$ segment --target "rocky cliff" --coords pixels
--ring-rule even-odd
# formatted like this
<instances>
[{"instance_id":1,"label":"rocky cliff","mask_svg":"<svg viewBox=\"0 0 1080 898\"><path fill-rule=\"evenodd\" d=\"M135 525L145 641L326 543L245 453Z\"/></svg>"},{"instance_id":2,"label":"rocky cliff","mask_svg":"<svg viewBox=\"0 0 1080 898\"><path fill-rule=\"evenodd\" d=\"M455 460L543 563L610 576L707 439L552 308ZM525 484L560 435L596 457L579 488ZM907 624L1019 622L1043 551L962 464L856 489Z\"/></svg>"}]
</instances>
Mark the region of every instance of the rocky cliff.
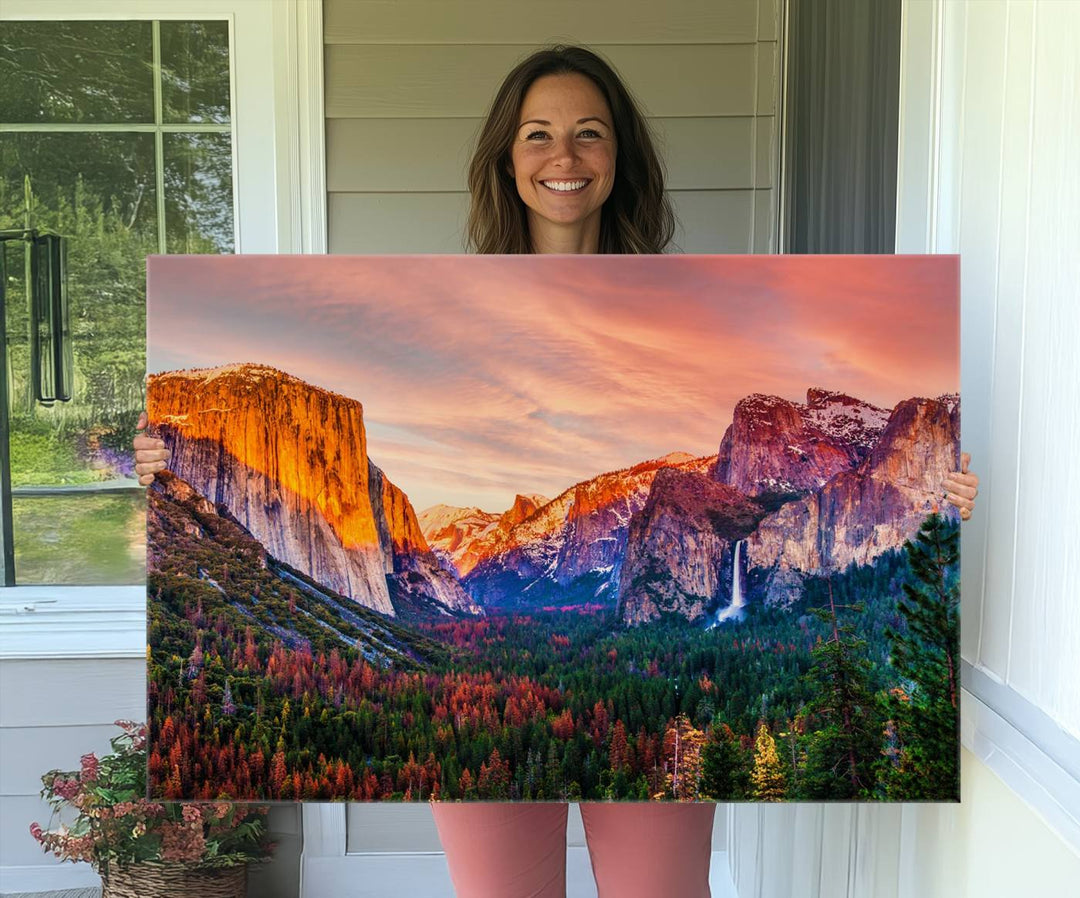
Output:
<instances>
[{"instance_id":1,"label":"rocky cliff","mask_svg":"<svg viewBox=\"0 0 1080 898\"><path fill-rule=\"evenodd\" d=\"M268 366L245 364L153 375L148 381L148 409L151 420L172 450L170 468L200 494L229 513L264 546L268 553L335 591L384 614L395 614L388 577L401 569L403 556L431 556L407 499L369 463L361 403L318 388ZM412 570L420 579L416 587L432 595L450 611L473 607L461 589L448 590L444 582Z\"/></svg>"},{"instance_id":2,"label":"rocky cliff","mask_svg":"<svg viewBox=\"0 0 1080 898\"><path fill-rule=\"evenodd\" d=\"M794 403L776 396L753 394L739 401L734 409L733 418L721 441L714 478L751 496L770 494L780 496L816 490L841 471L852 469L866 457L885 426L889 413L845 394L818 389L809 389L806 404Z\"/></svg>"},{"instance_id":3,"label":"rocky cliff","mask_svg":"<svg viewBox=\"0 0 1080 898\"><path fill-rule=\"evenodd\" d=\"M161 638L168 642L177 625L187 628L183 615L198 607L203 613L206 626L224 613L236 625L238 613L258 643L270 645L278 640L287 648L316 653L347 649L357 651L368 663L382 668L394 666L407 670L427 665L445 652L442 647L384 617L317 584L273 558L247 530L167 470L158 475L147 493L148 585L154 620L159 624L151 635L153 652L162 651Z\"/></svg>"},{"instance_id":4,"label":"rocky cliff","mask_svg":"<svg viewBox=\"0 0 1080 898\"><path fill-rule=\"evenodd\" d=\"M574 485L501 534L488 530L468 548L477 559L462 581L470 594L483 604L509 604L584 601L615 601L630 519L644 505L657 472L668 467L701 472L711 470L716 457L695 458L685 453L675 453L625 469L606 473Z\"/></svg>"},{"instance_id":5,"label":"rocky cliff","mask_svg":"<svg viewBox=\"0 0 1080 898\"><path fill-rule=\"evenodd\" d=\"M677 613L691 620L703 619L719 601L731 601L732 546L752 532L765 513L760 505L741 492L693 470L665 469L657 473L644 507L632 517L629 528L626 555L620 576L617 613L625 623L636 625L658 618L663 613Z\"/></svg>"},{"instance_id":6,"label":"rocky cliff","mask_svg":"<svg viewBox=\"0 0 1080 898\"><path fill-rule=\"evenodd\" d=\"M459 576L466 576L480 562L498 552L511 530L550 501L539 494L517 495L511 508L501 514L487 513L476 507L458 508L439 504L419 514L420 524L429 545L442 558L445 565Z\"/></svg>"},{"instance_id":7,"label":"rocky cliff","mask_svg":"<svg viewBox=\"0 0 1080 898\"><path fill-rule=\"evenodd\" d=\"M412 612L432 611L440 614L449 611L473 614L483 613L481 608L472 601L461 587L453 573L447 570L429 548L411 504L404 492L390 482L379 468L369 461L369 490L392 600L396 609L408 608Z\"/></svg>"},{"instance_id":8,"label":"rocky cliff","mask_svg":"<svg viewBox=\"0 0 1080 898\"><path fill-rule=\"evenodd\" d=\"M959 446L959 404L956 396L946 396L935 399L910 399L897 404L873 448L856 468L838 473L820 489L785 505L764 519L746 542L746 565L759 570L763 600L785 605L795 598L804 575L840 571L852 563L866 563L915 534L924 517L937 507L943 495L939 485L947 472L957 469Z\"/></svg>"}]
</instances>

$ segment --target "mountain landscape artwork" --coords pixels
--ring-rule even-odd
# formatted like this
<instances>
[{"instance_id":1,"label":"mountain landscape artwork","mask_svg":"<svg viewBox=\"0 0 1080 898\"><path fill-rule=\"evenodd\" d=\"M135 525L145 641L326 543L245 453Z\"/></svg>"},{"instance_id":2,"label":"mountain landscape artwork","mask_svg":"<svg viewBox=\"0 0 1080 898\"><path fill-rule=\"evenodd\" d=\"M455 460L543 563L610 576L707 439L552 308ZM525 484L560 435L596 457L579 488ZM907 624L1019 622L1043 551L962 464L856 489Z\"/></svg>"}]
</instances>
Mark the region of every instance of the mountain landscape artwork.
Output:
<instances>
[{"instance_id":1,"label":"mountain landscape artwork","mask_svg":"<svg viewBox=\"0 0 1080 898\"><path fill-rule=\"evenodd\" d=\"M167 441L172 460L148 491L148 698L150 793L164 799L419 801L640 801L959 800L959 515L944 500L942 480L959 467L958 258L945 256L161 256L148 260L148 407L152 432Z\"/></svg>"}]
</instances>

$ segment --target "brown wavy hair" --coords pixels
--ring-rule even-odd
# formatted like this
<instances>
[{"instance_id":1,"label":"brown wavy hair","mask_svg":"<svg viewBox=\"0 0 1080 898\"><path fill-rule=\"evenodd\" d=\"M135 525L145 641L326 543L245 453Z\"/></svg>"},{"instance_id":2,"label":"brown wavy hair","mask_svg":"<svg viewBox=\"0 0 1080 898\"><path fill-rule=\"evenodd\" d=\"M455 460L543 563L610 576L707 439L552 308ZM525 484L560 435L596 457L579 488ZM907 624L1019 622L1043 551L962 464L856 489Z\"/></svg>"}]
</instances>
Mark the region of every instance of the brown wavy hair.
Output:
<instances>
[{"instance_id":1,"label":"brown wavy hair","mask_svg":"<svg viewBox=\"0 0 1080 898\"><path fill-rule=\"evenodd\" d=\"M612 114L617 147L613 188L601 211L599 252L617 254L662 253L673 238L675 219L664 189L664 172L643 113L613 68L595 53L581 46L557 46L537 51L516 66L500 86L483 125L467 175L471 199L467 230L468 248L480 254L527 254L532 252L525 207L510 173L510 152L523 100L532 83L544 76L558 74L579 74L589 78L599 88Z\"/></svg>"}]
</instances>

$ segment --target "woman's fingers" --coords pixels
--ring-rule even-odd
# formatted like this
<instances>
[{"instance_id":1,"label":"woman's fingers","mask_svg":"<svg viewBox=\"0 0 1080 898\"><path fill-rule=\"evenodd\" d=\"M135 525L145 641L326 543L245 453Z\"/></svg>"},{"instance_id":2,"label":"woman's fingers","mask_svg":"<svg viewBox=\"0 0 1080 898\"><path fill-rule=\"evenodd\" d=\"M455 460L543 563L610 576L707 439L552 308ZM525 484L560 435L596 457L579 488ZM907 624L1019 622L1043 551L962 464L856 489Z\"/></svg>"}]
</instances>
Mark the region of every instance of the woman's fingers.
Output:
<instances>
[{"instance_id":1,"label":"woman's fingers","mask_svg":"<svg viewBox=\"0 0 1080 898\"><path fill-rule=\"evenodd\" d=\"M158 448L140 448L135 446L135 464L146 464L150 461L167 461L169 457L173 454L164 447Z\"/></svg>"},{"instance_id":2,"label":"woman's fingers","mask_svg":"<svg viewBox=\"0 0 1080 898\"><path fill-rule=\"evenodd\" d=\"M973 510L975 501L971 498L965 497L953 492L947 492L946 499L952 504L961 510L965 509L969 511Z\"/></svg>"},{"instance_id":3,"label":"woman's fingers","mask_svg":"<svg viewBox=\"0 0 1080 898\"><path fill-rule=\"evenodd\" d=\"M974 501L978 494L979 477L969 472L970 454L961 452L960 463L961 471L949 473L942 484L946 500L959 509L961 520L970 520L974 507Z\"/></svg>"},{"instance_id":4,"label":"woman's fingers","mask_svg":"<svg viewBox=\"0 0 1080 898\"><path fill-rule=\"evenodd\" d=\"M953 473L942 484L942 489L948 492L961 496L966 499L974 499L978 494L978 478L973 475L968 475Z\"/></svg>"},{"instance_id":5,"label":"woman's fingers","mask_svg":"<svg viewBox=\"0 0 1080 898\"><path fill-rule=\"evenodd\" d=\"M168 461L171 457L171 452L167 449L163 440L153 437L147 436L142 433L148 425L148 416L144 410L140 415L135 429L140 432L133 438L133 446L135 458L134 470L138 477L139 485L148 486L153 482L155 473L166 469Z\"/></svg>"}]
</instances>

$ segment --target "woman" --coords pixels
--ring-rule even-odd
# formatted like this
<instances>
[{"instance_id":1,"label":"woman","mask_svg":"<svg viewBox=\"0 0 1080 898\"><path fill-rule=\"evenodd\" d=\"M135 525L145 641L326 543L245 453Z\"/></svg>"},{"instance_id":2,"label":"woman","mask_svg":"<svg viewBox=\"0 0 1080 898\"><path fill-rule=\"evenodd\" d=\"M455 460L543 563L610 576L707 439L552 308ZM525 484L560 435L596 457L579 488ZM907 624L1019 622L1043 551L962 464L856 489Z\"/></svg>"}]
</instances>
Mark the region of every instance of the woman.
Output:
<instances>
[{"instance_id":1,"label":"woman","mask_svg":"<svg viewBox=\"0 0 1080 898\"><path fill-rule=\"evenodd\" d=\"M471 249L480 253L661 253L670 245L675 223L663 186L663 173L644 118L619 78L603 60L584 48L560 47L534 53L511 72L498 91L481 132L467 178L472 200L467 230ZM585 803L581 807L599 898L707 898L714 804ZM433 810L455 888L460 898L559 898L565 895L566 804L518 804L434 803ZM136 470L145 485L169 458L163 442L140 436L135 439ZM966 472L966 455L962 470L943 485L965 519L970 516L978 478Z\"/></svg>"}]
</instances>

